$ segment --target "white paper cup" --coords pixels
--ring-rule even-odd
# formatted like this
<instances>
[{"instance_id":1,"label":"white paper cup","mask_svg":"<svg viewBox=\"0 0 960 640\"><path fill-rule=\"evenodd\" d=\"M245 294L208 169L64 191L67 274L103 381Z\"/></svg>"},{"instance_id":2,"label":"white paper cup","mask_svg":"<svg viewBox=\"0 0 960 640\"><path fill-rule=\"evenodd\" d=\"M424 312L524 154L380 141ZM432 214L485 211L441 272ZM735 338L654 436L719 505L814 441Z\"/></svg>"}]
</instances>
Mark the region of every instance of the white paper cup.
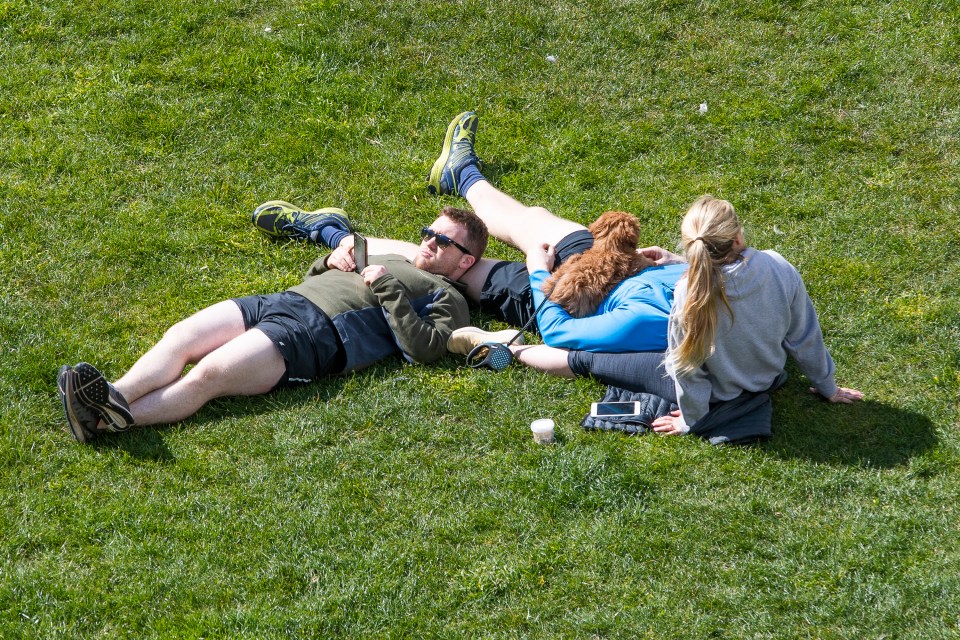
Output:
<instances>
[{"instance_id":1,"label":"white paper cup","mask_svg":"<svg viewBox=\"0 0 960 640\"><path fill-rule=\"evenodd\" d=\"M549 444L554 442L554 431L555 425L553 420L548 418L533 420L530 426L533 436L535 442L541 444Z\"/></svg>"}]
</instances>

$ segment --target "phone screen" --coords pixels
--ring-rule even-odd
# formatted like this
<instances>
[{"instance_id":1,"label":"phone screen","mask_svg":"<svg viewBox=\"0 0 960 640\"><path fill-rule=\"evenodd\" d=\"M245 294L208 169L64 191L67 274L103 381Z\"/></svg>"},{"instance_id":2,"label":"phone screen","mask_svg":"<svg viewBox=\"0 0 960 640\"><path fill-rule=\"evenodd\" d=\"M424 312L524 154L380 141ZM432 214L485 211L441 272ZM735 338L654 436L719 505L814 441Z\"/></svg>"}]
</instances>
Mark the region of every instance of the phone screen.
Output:
<instances>
[{"instance_id":1,"label":"phone screen","mask_svg":"<svg viewBox=\"0 0 960 640\"><path fill-rule=\"evenodd\" d=\"M611 416L636 415L636 402L631 401L629 402L611 402L597 403L593 415L598 416Z\"/></svg>"},{"instance_id":2,"label":"phone screen","mask_svg":"<svg viewBox=\"0 0 960 640\"><path fill-rule=\"evenodd\" d=\"M354 257L356 266L356 270L359 274L367 266L368 262L367 242L365 237L358 233L354 233Z\"/></svg>"}]
</instances>

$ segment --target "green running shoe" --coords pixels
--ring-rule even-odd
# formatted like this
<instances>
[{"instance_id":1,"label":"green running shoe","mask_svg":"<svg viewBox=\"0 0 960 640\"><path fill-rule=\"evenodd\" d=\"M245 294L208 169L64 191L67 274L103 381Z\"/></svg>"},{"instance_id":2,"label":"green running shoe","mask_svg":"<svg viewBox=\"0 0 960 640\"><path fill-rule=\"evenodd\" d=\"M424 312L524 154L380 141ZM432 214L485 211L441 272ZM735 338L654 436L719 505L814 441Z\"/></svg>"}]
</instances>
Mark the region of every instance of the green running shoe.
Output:
<instances>
[{"instance_id":1,"label":"green running shoe","mask_svg":"<svg viewBox=\"0 0 960 640\"><path fill-rule=\"evenodd\" d=\"M325 226L332 225L352 234L353 230L344 210L333 207L326 208L311 212L304 211L287 202L276 200L263 203L254 210L251 221L259 230L271 238L279 240L286 239L320 242L320 232Z\"/></svg>"},{"instance_id":2,"label":"green running shoe","mask_svg":"<svg viewBox=\"0 0 960 640\"><path fill-rule=\"evenodd\" d=\"M467 111L457 116L448 126L441 154L432 167L428 182L428 191L435 195L450 195L459 196L458 183L460 171L466 166L473 164L480 166L480 161L474 150L475 139L478 126L478 117L475 112Z\"/></svg>"}]
</instances>

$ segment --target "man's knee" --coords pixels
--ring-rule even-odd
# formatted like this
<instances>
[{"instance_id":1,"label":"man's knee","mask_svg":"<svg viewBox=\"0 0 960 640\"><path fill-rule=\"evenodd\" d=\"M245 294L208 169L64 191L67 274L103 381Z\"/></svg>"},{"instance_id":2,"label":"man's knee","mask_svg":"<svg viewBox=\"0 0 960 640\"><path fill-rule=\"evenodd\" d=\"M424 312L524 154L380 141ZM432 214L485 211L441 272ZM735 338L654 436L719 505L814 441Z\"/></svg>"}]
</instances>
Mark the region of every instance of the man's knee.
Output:
<instances>
[{"instance_id":1,"label":"man's knee","mask_svg":"<svg viewBox=\"0 0 960 640\"><path fill-rule=\"evenodd\" d=\"M166 354L166 357L181 361L184 365L195 364L218 346L220 342L212 341L210 331L206 330L199 323L193 322L190 317L171 326L153 349L157 352Z\"/></svg>"},{"instance_id":2,"label":"man's knee","mask_svg":"<svg viewBox=\"0 0 960 640\"><path fill-rule=\"evenodd\" d=\"M533 206L527 208L526 214L531 217L535 217L545 221L551 220L557 217L544 207L538 206Z\"/></svg>"},{"instance_id":3,"label":"man's knee","mask_svg":"<svg viewBox=\"0 0 960 640\"><path fill-rule=\"evenodd\" d=\"M187 318L176 323L166 330L161 340L161 344L182 351L189 351L189 347L200 337L201 333L192 318Z\"/></svg>"},{"instance_id":4,"label":"man's knee","mask_svg":"<svg viewBox=\"0 0 960 640\"><path fill-rule=\"evenodd\" d=\"M228 375L228 371L217 363L204 358L191 369L187 373L182 379L182 383L191 389L191 395L198 395L209 399L217 397L223 394Z\"/></svg>"},{"instance_id":5,"label":"man's knee","mask_svg":"<svg viewBox=\"0 0 960 640\"><path fill-rule=\"evenodd\" d=\"M191 392L209 399L216 397L231 395L258 395L266 393L275 388L285 375L286 363L280 352L266 336L260 333L264 343L265 352L253 352L241 345L235 349L230 345L201 358L186 374L182 380L190 388Z\"/></svg>"}]
</instances>

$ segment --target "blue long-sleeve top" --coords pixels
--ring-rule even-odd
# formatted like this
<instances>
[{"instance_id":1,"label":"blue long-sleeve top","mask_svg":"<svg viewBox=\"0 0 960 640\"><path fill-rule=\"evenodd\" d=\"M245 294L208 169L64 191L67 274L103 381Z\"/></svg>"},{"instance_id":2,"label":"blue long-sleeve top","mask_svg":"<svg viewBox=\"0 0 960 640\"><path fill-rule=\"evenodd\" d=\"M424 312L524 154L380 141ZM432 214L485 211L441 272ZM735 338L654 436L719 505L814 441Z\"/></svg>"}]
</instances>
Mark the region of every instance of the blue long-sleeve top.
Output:
<instances>
[{"instance_id":1,"label":"blue long-sleeve top","mask_svg":"<svg viewBox=\"0 0 960 640\"><path fill-rule=\"evenodd\" d=\"M553 347L599 352L617 353L643 351L664 351L667 346L667 329L676 283L687 268L686 263L645 268L638 274L624 280L607 295L593 315L576 319L556 303L546 302L537 314L537 323L544 343ZM539 306L544 298L542 287L549 274L546 270L536 270L529 275L535 305Z\"/></svg>"}]
</instances>

